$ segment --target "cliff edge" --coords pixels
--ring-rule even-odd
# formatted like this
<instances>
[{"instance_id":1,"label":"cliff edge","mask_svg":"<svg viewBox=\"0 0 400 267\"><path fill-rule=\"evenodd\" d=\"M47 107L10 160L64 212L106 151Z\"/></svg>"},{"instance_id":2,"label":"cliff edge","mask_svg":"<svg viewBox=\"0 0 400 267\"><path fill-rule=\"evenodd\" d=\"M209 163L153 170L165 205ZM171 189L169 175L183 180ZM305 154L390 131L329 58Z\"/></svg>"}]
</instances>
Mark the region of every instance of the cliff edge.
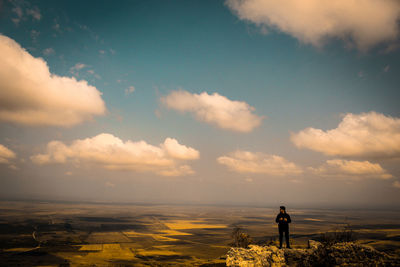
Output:
<instances>
[{"instance_id":1,"label":"cliff edge","mask_svg":"<svg viewBox=\"0 0 400 267\"><path fill-rule=\"evenodd\" d=\"M325 245L313 240L309 240L309 248L305 249L279 249L275 246L264 246L250 245L249 248L232 248L228 251L226 259L226 266L246 267L277 266L400 266L400 259L390 256L371 247L350 242L346 242L329 245Z\"/></svg>"}]
</instances>

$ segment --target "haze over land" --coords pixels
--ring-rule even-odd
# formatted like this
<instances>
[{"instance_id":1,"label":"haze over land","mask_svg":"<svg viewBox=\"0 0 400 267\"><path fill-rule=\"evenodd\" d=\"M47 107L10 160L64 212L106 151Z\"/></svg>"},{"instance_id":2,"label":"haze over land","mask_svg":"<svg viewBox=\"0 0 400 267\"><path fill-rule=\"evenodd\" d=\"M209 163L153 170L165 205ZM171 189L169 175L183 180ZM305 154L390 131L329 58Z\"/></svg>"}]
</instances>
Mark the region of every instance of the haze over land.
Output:
<instances>
[{"instance_id":1,"label":"haze over land","mask_svg":"<svg viewBox=\"0 0 400 267\"><path fill-rule=\"evenodd\" d=\"M400 198L400 56L399 29L400 3L395 0L379 1L373 0L341 1L293 0L284 3L270 0L184 1L120 1L116 3L81 1L13 1L0 1L0 199L40 199L109 202L204 204L247 204L272 207L283 203L291 207L399 208Z\"/></svg>"}]
</instances>

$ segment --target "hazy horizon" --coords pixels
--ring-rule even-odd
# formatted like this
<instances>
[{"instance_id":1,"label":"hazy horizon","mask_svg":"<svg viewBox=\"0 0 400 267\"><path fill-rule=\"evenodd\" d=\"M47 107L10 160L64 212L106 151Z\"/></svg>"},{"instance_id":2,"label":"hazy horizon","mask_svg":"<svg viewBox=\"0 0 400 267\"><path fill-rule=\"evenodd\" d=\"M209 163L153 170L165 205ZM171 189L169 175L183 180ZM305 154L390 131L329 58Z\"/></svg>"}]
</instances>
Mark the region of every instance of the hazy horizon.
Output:
<instances>
[{"instance_id":1,"label":"hazy horizon","mask_svg":"<svg viewBox=\"0 0 400 267\"><path fill-rule=\"evenodd\" d=\"M280 205L286 205L288 211L307 210L334 210L341 211L345 210L352 211L394 211L392 212L400 211L400 207L396 204L390 205L377 205L345 204L347 203L339 204L335 204L323 203L319 204L313 203L278 203L232 202L234 201L216 203L206 202L188 202L148 201L130 201L128 200L124 201L108 200L90 199L56 198L37 196L39 197L31 196L33 197L22 198L4 197L0 198L0 202L21 202L44 203L65 203L78 204L109 205L154 206L188 206L221 207L238 207L261 208L266 208L275 209L278 213Z\"/></svg>"}]
</instances>

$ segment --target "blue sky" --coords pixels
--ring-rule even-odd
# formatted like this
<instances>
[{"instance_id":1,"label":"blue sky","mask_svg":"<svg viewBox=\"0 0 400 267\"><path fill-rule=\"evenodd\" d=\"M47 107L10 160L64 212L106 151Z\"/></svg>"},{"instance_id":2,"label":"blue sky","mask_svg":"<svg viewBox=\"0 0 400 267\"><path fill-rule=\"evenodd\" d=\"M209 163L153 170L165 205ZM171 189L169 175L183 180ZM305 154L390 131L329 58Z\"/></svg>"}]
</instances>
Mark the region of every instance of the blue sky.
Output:
<instances>
[{"instance_id":1,"label":"blue sky","mask_svg":"<svg viewBox=\"0 0 400 267\"><path fill-rule=\"evenodd\" d=\"M243 1L97 1L4 1L0 8L0 32L4 41L1 90L0 139L0 170L2 174L0 195L4 198L42 198L146 202L278 204L347 206L389 205L399 207L400 160L399 57L398 23L400 7L396 1L379 4L371 0L361 1L357 7L344 3L340 12L328 3L320 3L309 0L310 9L282 7L274 1L249 0ZM29 77L43 77L42 64L28 72L24 66L40 59L48 66L50 74L43 79ZM372 9L379 10L368 18L362 16ZM26 49L25 61L16 56ZM54 75L68 79L54 83ZM143 140L148 146L132 145ZM56 148L48 146L53 141L59 142ZM166 142L167 137L177 142Z\"/></svg>"}]
</instances>

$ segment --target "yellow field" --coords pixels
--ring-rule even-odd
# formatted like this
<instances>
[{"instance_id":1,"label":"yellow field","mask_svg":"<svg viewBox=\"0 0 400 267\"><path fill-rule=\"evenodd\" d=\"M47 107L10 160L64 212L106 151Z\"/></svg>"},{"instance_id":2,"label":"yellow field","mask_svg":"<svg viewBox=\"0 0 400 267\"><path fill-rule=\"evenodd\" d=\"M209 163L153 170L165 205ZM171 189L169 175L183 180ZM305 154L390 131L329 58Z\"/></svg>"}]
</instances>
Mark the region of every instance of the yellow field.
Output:
<instances>
[{"instance_id":1,"label":"yellow field","mask_svg":"<svg viewBox=\"0 0 400 267\"><path fill-rule=\"evenodd\" d=\"M176 220L174 221L170 221L165 223L165 225L171 229L176 230L199 229L218 228L226 228L226 225L216 224L204 224L204 220Z\"/></svg>"},{"instance_id":2,"label":"yellow field","mask_svg":"<svg viewBox=\"0 0 400 267\"><path fill-rule=\"evenodd\" d=\"M85 265L89 266L98 265L107 265L112 260L123 260L132 261L136 258L130 248L122 248L120 244L90 244L88 245L84 245L78 250L87 253L81 253L77 255L76 253L59 253L58 255L63 258L68 259L73 266ZM92 252L85 252L90 251Z\"/></svg>"},{"instance_id":3,"label":"yellow field","mask_svg":"<svg viewBox=\"0 0 400 267\"><path fill-rule=\"evenodd\" d=\"M146 233L141 233L133 231L129 231L127 232L123 232L123 234L130 238L141 237L146 237L151 238L157 241L177 241L178 239L171 238L166 236L167 234Z\"/></svg>"}]
</instances>

